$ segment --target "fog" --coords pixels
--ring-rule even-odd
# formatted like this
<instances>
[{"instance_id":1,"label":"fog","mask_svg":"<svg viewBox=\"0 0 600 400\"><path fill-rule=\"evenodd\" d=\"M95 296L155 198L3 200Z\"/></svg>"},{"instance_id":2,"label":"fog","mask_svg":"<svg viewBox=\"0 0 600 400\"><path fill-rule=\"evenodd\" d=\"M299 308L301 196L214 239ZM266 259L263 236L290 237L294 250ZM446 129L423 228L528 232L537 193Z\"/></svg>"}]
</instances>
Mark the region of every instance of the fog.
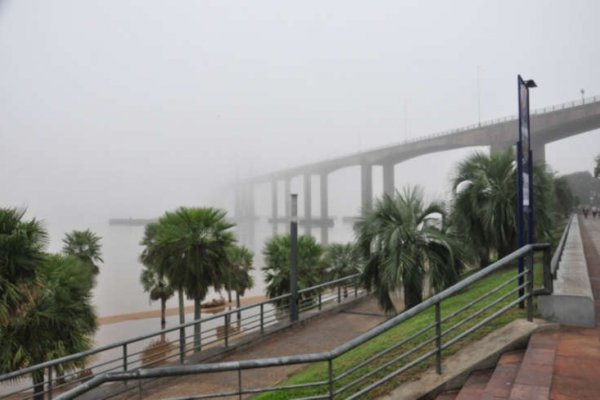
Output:
<instances>
[{"instance_id":1,"label":"fog","mask_svg":"<svg viewBox=\"0 0 600 400\"><path fill-rule=\"evenodd\" d=\"M586 96L600 95L600 2L596 1L312 1L290 2L273 1L45 0L0 0L0 206L28 207L28 214L44 220L51 236L50 251L58 251L65 231L90 228L107 239L105 267L117 275L121 266L109 266L123 234L130 246L120 263L135 264L141 230L116 233L107 226L108 218L151 218L182 205L232 208L234 181L258 174L402 141L511 114L517 113L516 74L535 79L539 87L530 93L532 109L579 99L583 88ZM396 167L396 185L422 184L428 198L446 197L453 166L473 149L463 149L419 157ZM600 152L600 137L596 130L546 146L547 161L559 174L593 168L593 158ZM335 172L331 178L330 212L338 217L356 214L360 202L358 168ZM265 216L269 211L267 191L256 212ZM118 278L108 283L99 279L105 293L111 293ZM374 195L381 193L381 182L375 179ZM340 240L352 237L347 231L338 233ZM299 192L302 181L296 180L292 189Z\"/></svg>"}]
</instances>

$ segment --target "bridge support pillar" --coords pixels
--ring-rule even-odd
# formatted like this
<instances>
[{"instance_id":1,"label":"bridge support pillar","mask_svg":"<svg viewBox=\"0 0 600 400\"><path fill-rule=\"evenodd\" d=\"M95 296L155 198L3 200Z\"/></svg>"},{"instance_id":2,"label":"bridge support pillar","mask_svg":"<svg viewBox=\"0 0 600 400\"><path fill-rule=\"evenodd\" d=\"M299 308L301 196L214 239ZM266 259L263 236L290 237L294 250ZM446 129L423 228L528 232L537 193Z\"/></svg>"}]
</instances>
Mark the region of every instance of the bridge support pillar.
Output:
<instances>
[{"instance_id":1,"label":"bridge support pillar","mask_svg":"<svg viewBox=\"0 0 600 400\"><path fill-rule=\"evenodd\" d=\"M310 236L312 233L312 204L311 181L311 174L309 173L304 175L304 210L305 228L304 230L305 234Z\"/></svg>"},{"instance_id":2,"label":"bridge support pillar","mask_svg":"<svg viewBox=\"0 0 600 400\"><path fill-rule=\"evenodd\" d=\"M273 236L278 235L278 221L277 223L278 215L278 184L277 180L272 180L271 185L272 217L273 221L272 226L272 232Z\"/></svg>"},{"instance_id":3,"label":"bridge support pillar","mask_svg":"<svg viewBox=\"0 0 600 400\"><path fill-rule=\"evenodd\" d=\"M321 235L321 244L326 245L328 244L328 230L327 221L329 217L328 214L328 177L327 173L320 174L320 203Z\"/></svg>"},{"instance_id":4,"label":"bridge support pillar","mask_svg":"<svg viewBox=\"0 0 600 400\"><path fill-rule=\"evenodd\" d=\"M393 196L395 189L395 187L394 164L383 164L383 192L389 196Z\"/></svg>"},{"instance_id":5,"label":"bridge support pillar","mask_svg":"<svg viewBox=\"0 0 600 400\"><path fill-rule=\"evenodd\" d=\"M290 197L291 195L291 178L286 178L284 182L284 207L285 217L287 221L290 221L291 217ZM289 223L287 223L287 231L289 234Z\"/></svg>"},{"instance_id":6,"label":"bridge support pillar","mask_svg":"<svg viewBox=\"0 0 600 400\"><path fill-rule=\"evenodd\" d=\"M368 164L361 164L361 208L362 208L361 212L370 211L372 208L372 165Z\"/></svg>"},{"instance_id":7,"label":"bridge support pillar","mask_svg":"<svg viewBox=\"0 0 600 400\"><path fill-rule=\"evenodd\" d=\"M234 194L235 198L234 199L234 217L237 222L240 223L242 218L242 201L243 203L242 196L242 188L240 184L236 183Z\"/></svg>"},{"instance_id":8,"label":"bridge support pillar","mask_svg":"<svg viewBox=\"0 0 600 400\"><path fill-rule=\"evenodd\" d=\"M534 143L532 144L533 162L536 164L544 165L545 163L545 143L539 143L541 144Z\"/></svg>"},{"instance_id":9,"label":"bridge support pillar","mask_svg":"<svg viewBox=\"0 0 600 400\"><path fill-rule=\"evenodd\" d=\"M239 229L240 241L249 247L252 248L254 244L254 230L255 226L254 203L254 189L253 184L250 183L239 186L236 190L236 200L235 209L236 219L239 225Z\"/></svg>"}]
</instances>

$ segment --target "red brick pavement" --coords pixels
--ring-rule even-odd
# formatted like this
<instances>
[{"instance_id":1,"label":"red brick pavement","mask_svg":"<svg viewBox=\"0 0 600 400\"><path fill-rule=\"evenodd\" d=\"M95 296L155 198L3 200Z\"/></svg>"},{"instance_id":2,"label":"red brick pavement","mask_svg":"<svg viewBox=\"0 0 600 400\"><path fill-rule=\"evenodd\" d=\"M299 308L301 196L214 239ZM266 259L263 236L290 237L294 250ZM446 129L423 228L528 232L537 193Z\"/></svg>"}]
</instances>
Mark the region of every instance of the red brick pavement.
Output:
<instances>
[{"instance_id":1,"label":"red brick pavement","mask_svg":"<svg viewBox=\"0 0 600 400\"><path fill-rule=\"evenodd\" d=\"M554 354L553 371L550 392L550 400L600 400L600 326L598 322L595 328L581 328L562 326L552 337L554 341ZM596 219L586 219L580 218L580 224L585 254L595 300L597 322L600 317L600 258L598 250L600 249L600 221Z\"/></svg>"}]
</instances>

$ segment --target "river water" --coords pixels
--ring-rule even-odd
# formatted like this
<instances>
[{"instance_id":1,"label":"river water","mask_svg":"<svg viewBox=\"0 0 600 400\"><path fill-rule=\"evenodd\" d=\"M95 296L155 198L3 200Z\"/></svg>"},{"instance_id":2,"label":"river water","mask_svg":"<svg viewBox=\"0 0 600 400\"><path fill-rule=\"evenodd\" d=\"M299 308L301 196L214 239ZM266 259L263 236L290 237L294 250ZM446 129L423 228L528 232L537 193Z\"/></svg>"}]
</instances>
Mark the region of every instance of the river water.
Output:
<instances>
[{"instance_id":1,"label":"river water","mask_svg":"<svg viewBox=\"0 0 600 400\"><path fill-rule=\"evenodd\" d=\"M138 259L143 247L139 245L145 228L136 226L106 226L103 232L99 233L102 237L104 263L100 265L100 273L97 279L97 285L94 291L94 302L97 313L101 317L142 311L155 310L159 308L159 302L150 302L148 294L144 292L139 279L142 270L142 266ZM259 252L255 257L255 267L252 272L255 282L254 287L245 294L251 296L263 294L265 286L262 273L260 269L262 265L262 258ZM176 295L168 301L167 307L176 307ZM207 295L207 300L220 296L212 291ZM194 304L189 300L187 304ZM223 290L222 295L227 295Z\"/></svg>"}]
</instances>

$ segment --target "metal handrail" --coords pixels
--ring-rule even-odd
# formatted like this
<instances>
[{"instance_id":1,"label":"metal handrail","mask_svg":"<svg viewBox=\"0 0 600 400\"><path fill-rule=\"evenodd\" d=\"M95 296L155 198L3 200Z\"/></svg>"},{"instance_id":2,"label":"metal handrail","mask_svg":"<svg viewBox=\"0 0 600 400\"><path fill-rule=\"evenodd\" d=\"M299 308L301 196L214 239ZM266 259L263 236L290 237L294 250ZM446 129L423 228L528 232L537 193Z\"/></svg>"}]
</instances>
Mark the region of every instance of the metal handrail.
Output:
<instances>
[{"instance_id":1,"label":"metal handrail","mask_svg":"<svg viewBox=\"0 0 600 400\"><path fill-rule=\"evenodd\" d=\"M552 258L551 263L551 273L553 278L556 278L557 271L559 267L560 260L561 260L564 249L570 228L572 222L575 215L573 214L570 218L563 232L560 240L556 250Z\"/></svg>"},{"instance_id":2,"label":"metal handrail","mask_svg":"<svg viewBox=\"0 0 600 400\"><path fill-rule=\"evenodd\" d=\"M217 328L200 332L201 346L207 346L222 340L227 348L230 337L240 336L241 332L230 331L227 327L232 321L237 320L241 326L246 328L251 325L248 332L257 331L264 335L266 328L278 322L275 315L278 303L292 298L289 293L249 305L225 311L214 315L191 321L172 327L102 346L86 351L62 357L15 371L0 375L0 383L18 379L39 370L48 372L43 385L53 387L52 382L62 377L51 376L51 370L62 364L83 360L87 357L110 351L121 351L120 355L94 365L86 365L88 369L98 368L111 364L115 365L110 370L117 368L125 370L134 370L133 363L142 365L141 350L129 354L127 350L130 345L150 339L162 337L169 333L176 332L185 332L185 329L215 321L225 320L225 330L223 339L218 336ZM309 307L305 307L302 311L308 311L313 308L321 311L325 302L341 302L341 297L322 298L321 292L324 287L354 285L359 274L354 274L349 276L312 286L298 291L299 294L314 291L320 291L314 296L319 301ZM180 342L179 354L181 363L183 363L183 356L190 351L195 352L195 334L184 336L186 343ZM175 347L180 338L164 343ZM256 312L239 320L243 312ZM178 356L172 354L157 361L163 361ZM16 392L22 392L34 388L32 387L18 389ZM78 372L68 372L64 376L77 375ZM0 394L0 398L10 396L14 393ZM216 339L207 343L207 335ZM360 294L355 289L355 298ZM185 347L181 348L182 343ZM361 296L365 293L361 292ZM137 355L137 359L133 359Z\"/></svg>"},{"instance_id":3,"label":"metal handrail","mask_svg":"<svg viewBox=\"0 0 600 400\"><path fill-rule=\"evenodd\" d=\"M190 375L208 373L238 371L239 387L237 392L230 392L237 395L256 393L258 389L242 390L241 371L250 369L328 362L328 381L312 382L305 385L293 385L298 387L321 386L327 385L329 395L317 396L313 398L331 398L342 389L334 390L333 384L340 378L333 375L333 360L369 341L430 308L435 307L435 323L431 326L436 329L435 337L427 340L429 344L435 341L435 349L421 356L416 360L423 360L433 355L436 355L436 370L441 374L441 351L526 299L527 301L527 319L531 321L533 317L533 263L526 263L526 281L492 305L497 304L510 294L515 294L523 287L526 293L462 333L443 344L441 339L446 332L442 332L441 327L442 322L440 308L443 301L457 294L467 287L521 258L526 257L536 251L541 251L545 253L543 268L545 277L550 274L549 256L550 244L532 244L526 245L450 287L368 331L330 351L326 352L247 360L143 369L130 372L105 373L59 396L58 399L72 399L107 382L125 381ZM198 398L219 397L225 393L194 397ZM399 369L403 370L415 364L415 360ZM263 391L278 390L282 388L262 388ZM393 377L398 374L397 370L387 376ZM509 279L513 282L518 276ZM357 393L364 393L364 388ZM477 303L472 302L471 306Z\"/></svg>"}]
</instances>

